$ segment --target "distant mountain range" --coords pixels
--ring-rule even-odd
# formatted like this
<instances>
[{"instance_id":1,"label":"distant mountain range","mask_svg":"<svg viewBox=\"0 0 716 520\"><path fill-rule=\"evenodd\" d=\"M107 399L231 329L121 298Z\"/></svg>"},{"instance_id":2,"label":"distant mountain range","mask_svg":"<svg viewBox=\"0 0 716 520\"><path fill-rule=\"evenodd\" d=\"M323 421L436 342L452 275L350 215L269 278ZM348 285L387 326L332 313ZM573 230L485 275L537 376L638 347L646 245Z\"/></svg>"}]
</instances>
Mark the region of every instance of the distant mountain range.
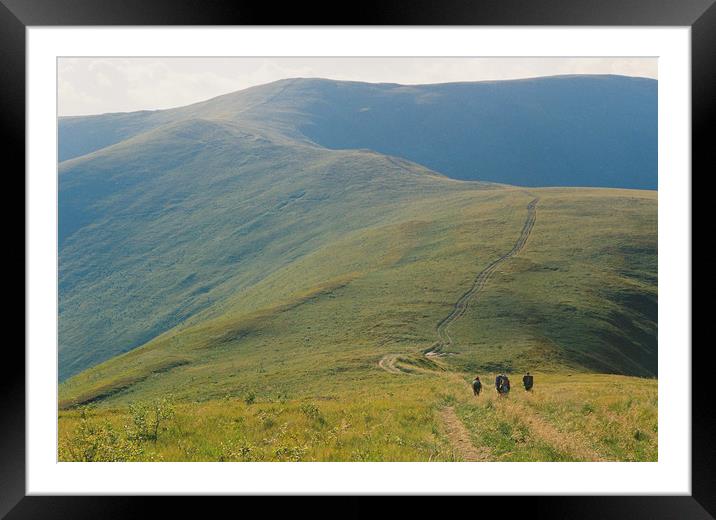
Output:
<instances>
[{"instance_id":1,"label":"distant mountain range","mask_svg":"<svg viewBox=\"0 0 716 520\"><path fill-rule=\"evenodd\" d=\"M478 180L527 186L570 186L657 189L657 80L605 75L579 76L560 76L519 80L419 85L375 84L317 79L289 79L240 91L178 109L59 119L59 161L83 155L158 126L191 118L221 119L276 130L294 139L310 141L331 149L367 149L411 160L455 179Z\"/></svg>"}]
</instances>

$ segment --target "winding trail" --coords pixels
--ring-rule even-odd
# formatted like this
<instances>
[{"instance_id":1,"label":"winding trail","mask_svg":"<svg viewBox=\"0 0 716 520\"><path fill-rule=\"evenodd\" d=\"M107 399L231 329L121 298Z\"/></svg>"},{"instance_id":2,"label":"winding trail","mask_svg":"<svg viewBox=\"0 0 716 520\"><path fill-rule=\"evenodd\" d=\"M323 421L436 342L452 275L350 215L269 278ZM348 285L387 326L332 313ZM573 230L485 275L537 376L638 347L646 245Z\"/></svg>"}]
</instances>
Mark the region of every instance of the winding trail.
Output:
<instances>
[{"instance_id":1,"label":"winding trail","mask_svg":"<svg viewBox=\"0 0 716 520\"><path fill-rule=\"evenodd\" d=\"M422 353L427 357L445 356L450 352L446 350L453 345L453 340L449 333L450 326L465 314L470 304L484 289L498 267L521 251L527 242L536 221L536 208L539 198L534 198L527 206L527 216L522 228L520 235L511 250L492 262L476 276L470 288L460 296L447 316L440 320L436 326L437 341ZM439 416L446 435L459 458L465 461L489 461L490 451L485 447L478 448L471 442L469 432L451 405L440 410ZM405 374L413 372L400 368L400 354L390 353L384 355L377 364L380 368L391 374ZM552 437L554 433L548 424L536 418L528 418L528 424L546 437ZM586 459L594 459L596 454L581 446L569 446L571 450Z\"/></svg>"},{"instance_id":2,"label":"winding trail","mask_svg":"<svg viewBox=\"0 0 716 520\"><path fill-rule=\"evenodd\" d=\"M396 374L405 373L396 366L398 359L398 354L387 354L382 357L378 364L380 368L390 373Z\"/></svg>"},{"instance_id":3,"label":"winding trail","mask_svg":"<svg viewBox=\"0 0 716 520\"><path fill-rule=\"evenodd\" d=\"M524 247L536 222L536 206L539 199L535 198L527 206L528 214L519 237L511 250L491 263L477 275L472 285L455 303L451 312L437 324L436 331L439 340L423 353L427 356L445 354L444 349L451 347L453 342L448 330L451 324L463 316L466 312L470 304L484 289L496 270L500 265L519 253Z\"/></svg>"},{"instance_id":4,"label":"winding trail","mask_svg":"<svg viewBox=\"0 0 716 520\"><path fill-rule=\"evenodd\" d=\"M527 216L520 234L512 249L491 263L477 275L469 289L460 296L453 306L452 310L446 317L439 321L436 327L437 341L427 349L422 352L427 357L446 355L448 353L446 349L453 345L453 340L449 333L449 327L466 313L470 303L482 292L498 267L521 251L527 242L536 221L536 208L539 198L534 198L527 206ZM397 364L399 354L389 353L381 358L378 365L381 369L394 374L407 372L400 369Z\"/></svg>"},{"instance_id":5,"label":"winding trail","mask_svg":"<svg viewBox=\"0 0 716 520\"><path fill-rule=\"evenodd\" d=\"M469 306L485 288L499 266L522 251L528 240L536 221L536 208L539 198L534 198L527 206L527 216L519 236L511 250L491 263L476 276L470 288L461 295L448 315L438 322L436 326L437 341L422 353L428 357L443 356L449 354L448 350L453 344L453 340L449 332L450 326L467 312ZM576 460L591 461L604 461L603 456L591 446L586 438L578 434L565 435L523 403L507 401L500 404L509 416L517 418L527 426L532 435ZM486 446L477 447L471 442L470 433L457 414L453 406L444 406L437 412L444 434L452 446L456 456L462 461L486 461L493 460L491 450ZM378 364L381 369L393 374L407 374L416 372L414 367L401 367L401 354L390 353L383 356ZM470 389L470 385L456 373L447 371L446 376L453 378L456 386L465 385ZM435 372L428 368L420 368L420 372Z\"/></svg>"}]
</instances>

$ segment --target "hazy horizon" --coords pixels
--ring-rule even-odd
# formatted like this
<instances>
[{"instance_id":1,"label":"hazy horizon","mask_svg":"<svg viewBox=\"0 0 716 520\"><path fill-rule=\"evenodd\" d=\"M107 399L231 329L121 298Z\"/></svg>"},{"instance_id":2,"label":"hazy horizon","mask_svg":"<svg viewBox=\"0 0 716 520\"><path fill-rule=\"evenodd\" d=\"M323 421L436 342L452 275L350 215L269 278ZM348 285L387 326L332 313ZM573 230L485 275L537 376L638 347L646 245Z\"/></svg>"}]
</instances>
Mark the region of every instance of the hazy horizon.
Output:
<instances>
[{"instance_id":1,"label":"hazy horizon","mask_svg":"<svg viewBox=\"0 0 716 520\"><path fill-rule=\"evenodd\" d=\"M514 80L566 75L615 75L658 79L657 58L402 58L377 57L373 58L58 58L58 117L166 109L189 105L222 95L285 79L300 78L313 78L371 83L391 83L407 85Z\"/></svg>"}]
</instances>

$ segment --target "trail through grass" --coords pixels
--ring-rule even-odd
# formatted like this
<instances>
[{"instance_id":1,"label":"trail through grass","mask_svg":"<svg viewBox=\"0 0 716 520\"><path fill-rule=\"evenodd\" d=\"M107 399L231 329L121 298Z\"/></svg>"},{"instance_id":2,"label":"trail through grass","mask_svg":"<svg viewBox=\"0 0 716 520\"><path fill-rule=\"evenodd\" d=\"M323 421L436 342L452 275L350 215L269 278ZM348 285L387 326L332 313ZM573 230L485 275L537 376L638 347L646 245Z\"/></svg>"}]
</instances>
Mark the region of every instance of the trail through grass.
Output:
<instances>
[{"instance_id":1,"label":"trail through grass","mask_svg":"<svg viewBox=\"0 0 716 520\"><path fill-rule=\"evenodd\" d=\"M657 460L657 380L649 377L655 360L655 193L609 190L540 190L539 214L525 248L500 265L450 329L452 355L425 357L422 352L435 342L435 327L480 273L512 248L525 225L525 206L533 199L522 190L479 190L457 193L402 207L399 215L372 227L348 233L335 242L297 260L136 349L76 375L59 386L60 459L76 460L78 438L86 438L99 460L203 460L450 461L476 458L493 461ZM176 401L175 416L153 441L126 438L125 431L133 422L129 406L170 396ZM510 397L498 400L490 383L497 372L507 372L514 381ZM535 392L527 394L517 385L523 369L537 374ZM467 382L479 373L486 389L475 399ZM95 412L80 418L82 406L92 403ZM431 222L421 219L427 206L434 208Z\"/></svg>"},{"instance_id":2,"label":"trail through grass","mask_svg":"<svg viewBox=\"0 0 716 520\"><path fill-rule=\"evenodd\" d=\"M397 377L377 370L383 385L368 384L309 399L287 399L280 394L268 399L254 394L200 402L176 404L172 419L165 421L155 441L124 439L123 434L134 424L128 407L96 408L88 414L77 408L60 412L60 460L76 460L83 420L92 425L90 438L103 449L96 450L98 460L215 461L656 461L658 456L657 403L657 380L621 376L578 374L536 374L535 391L526 393L515 383L509 397L499 398L488 382L493 375L483 375L483 394L474 398L467 382L471 377L464 373L416 373L414 377Z\"/></svg>"},{"instance_id":3,"label":"trail through grass","mask_svg":"<svg viewBox=\"0 0 716 520\"><path fill-rule=\"evenodd\" d=\"M485 461L489 460L490 456L489 450L484 445L477 449L470 439L470 433L456 414L453 406L447 406L440 411L439 417L445 429L447 439L455 451L460 460L472 462Z\"/></svg>"}]
</instances>

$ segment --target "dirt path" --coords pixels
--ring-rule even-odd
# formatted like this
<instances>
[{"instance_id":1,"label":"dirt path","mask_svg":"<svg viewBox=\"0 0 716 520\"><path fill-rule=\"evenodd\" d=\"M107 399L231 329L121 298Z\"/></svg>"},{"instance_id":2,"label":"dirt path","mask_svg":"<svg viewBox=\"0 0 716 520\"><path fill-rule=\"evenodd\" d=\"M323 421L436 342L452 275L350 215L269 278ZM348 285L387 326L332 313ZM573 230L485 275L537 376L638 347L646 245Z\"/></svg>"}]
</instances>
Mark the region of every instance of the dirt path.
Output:
<instances>
[{"instance_id":1,"label":"dirt path","mask_svg":"<svg viewBox=\"0 0 716 520\"><path fill-rule=\"evenodd\" d=\"M475 447L470 438L469 432L457 415L453 407L446 407L439 411L440 419L445 430L446 435L454 448L458 457L464 461L476 462L489 460L489 451L486 447L480 448Z\"/></svg>"},{"instance_id":2,"label":"dirt path","mask_svg":"<svg viewBox=\"0 0 716 520\"><path fill-rule=\"evenodd\" d=\"M516 417L528 426L531 433L553 447L578 459L585 461L605 461L605 459L590 447L588 442L581 436L574 432L568 434L560 432L548 422L543 419L527 406L513 401L508 404L507 410L512 417Z\"/></svg>"},{"instance_id":3,"label":"dirt path","mask_svg":"<svg viewBox=\"0 0 716 520\"><path fill-rule=\"evenodd\" d=\"M455 303L452 310L446 317L439 321L436 327L437 340L431 347L423 352L427 357L443 355L447 353L445 349L451 346L453 342L448 330L451 324L464 315L470 303L482 292L496 270L501 264L517 254L524 248L536 221L536 208L539 198L535 198L527 206L527 217L519 237L511 250L490 264L476 276L471 286ZM398 354L390 353L382 357L378 364L380 368L390 373L406 373L396 366Z\"/></svg>"},{"instance_id":4,"label":"dirt path","mask_svg":"<svg viewBox=\"0 0 716 520\"><path fill-rule=\"evenodd\" d=\"M472 285L455 303L451 312L437 324L436 331L439 340L424 353L428 355L437 355L444 353L444 349L451 346L453 342L448 330L451 324L463 316L466 312L470 302L474 300L484 289L496 270L500 265L519 253L524 247L534 226L536 219L536 206L539 199L535 198L527 206L528 214L520 235L512 249L507 253L494 261L478 274Z\"/></svg>"},{"instance_id":5,"label":"dirt path","mask_svg":"<svg viewBox=\"0 0 716 520\"><path fill-rule=\"evenodd\" d=\"M396 366L396 362L398 361L398 354L386 354L379 362L379 367L386 371L390 373L397 374L405 373Z\"/></svg>"}]
</instances>

